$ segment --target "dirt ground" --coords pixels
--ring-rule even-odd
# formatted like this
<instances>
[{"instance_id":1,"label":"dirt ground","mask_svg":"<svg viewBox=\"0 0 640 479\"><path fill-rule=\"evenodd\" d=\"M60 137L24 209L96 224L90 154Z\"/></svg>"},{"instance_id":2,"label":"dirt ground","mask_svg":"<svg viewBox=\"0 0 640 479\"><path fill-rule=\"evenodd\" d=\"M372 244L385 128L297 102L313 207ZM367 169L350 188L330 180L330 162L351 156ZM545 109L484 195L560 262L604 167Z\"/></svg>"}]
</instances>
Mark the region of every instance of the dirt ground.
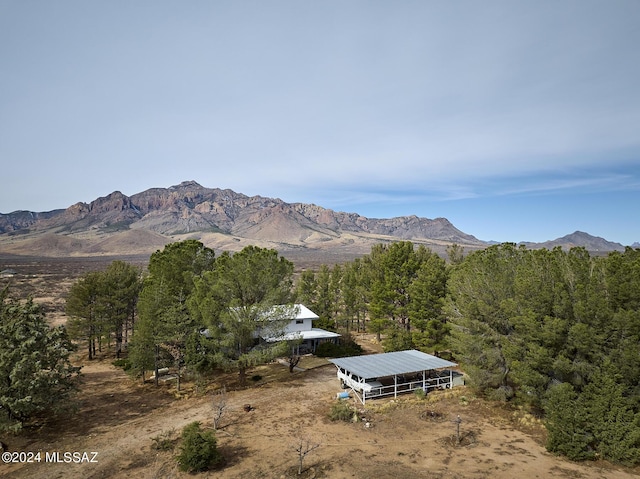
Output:
<instances>
[{"instance_id":1,"label":"dirt ground","mask_svg":"<svg viewBox=\"0 0 640 479\"><path fill-rule=\"evenodd\" d=\"M77 358L83 368L77 410L71 415L30 425L19 436L0 435L12 453L40 453L40 462L0 465L0 477L14 479L185 478L194 476L179 471L175 458L179 449L178 436L185 425L196 420L211 428L213 421L212 392L224 385L228 388L226 410L217 434L218 446L226 461L223 467L197 475L203 477L235 479L296 477L337 479L434 478L605 478L620 479L640 476L640 468L626 469L603 462L574 463L549 454L544 447L545 428L533 417L477 398L465 387L431 393L423 401L410 394L391 399L368 401L366 408L350 399L364 420L349 423L329 421L328 414L340 389L334 367L324 359L304 357L300 365L303 369L292 374L279 362L252 370L248 376L262 376L244 389L237 389L236 375L219 375L207 387L193 382L184 383L183 392L177 395L175 382L167 382L158 387L131 379L108 358L91 362ZM0 257L0 271L8 266L19 273L4 281L43 304L52 323L64 322L64 296L73 280L86 271L106 267L107 259L59 261L55 259ZM320 446L305 458L303 475L297 476L295 444L302 437ZM380 348L363 336L360 341L370 353ZM164 437L173 448L161 451L154 447ZM65 462L64 453L75 453L82 463ZM456 439L457 417L460 416L460 444ZM249 413L244 410L246 404L252 405Z\"/></svg>"},{"instance_id":2,"label":"dirt ground","mask_svg":"<svg viewBox=\"0 0 640 479\"><path fill-rule=\"evenodd\" d=\"M474 397L465 387L431 393L423 401L409 394L398 398L369 401L366 408L350 398L365 420L350 423L329 421L328 413L339 389L334 366L316 358L306 358L301 364L308 369L290 374L284 365L276 363L252 370L251 374L263 376L261 380L245 390L227 391L227 407L217 434L218 446L226 461L223 467L199 476L231 479L304 477L309 478L495 478L626 478L637 477L640 471L614 467L605 462L573 463L551 455L543 448L544 429L536 420ZM20 435L2 438L11 451L41 453L40 463L0 465L0 476L6 478L86 479L134 477L138 479L193 477L177 469L178 437L183 426L196 420L209 427L213 424L212 392L196 392L194 383L186 383L183 395L176 395L174 383L166 383L159 388L133 380L108 361L96 361L84 366L79 408L73 415L29 428ZM64 452L97 453L94 463L46 462L46 453L59 452L63 462ZM303 475L297 476L295 444L301 436L320 446L305 458ZM161 436L173 439L173 450L159 451L154 448ZM456 419L460 416L460 445L456 440ZM233 386L234 376L223 376L218 379ZM249 413L243 409L246 404L252 405ZM216 389L221 384L212 384L208 390Z\"/></svg>"}]
</instances>

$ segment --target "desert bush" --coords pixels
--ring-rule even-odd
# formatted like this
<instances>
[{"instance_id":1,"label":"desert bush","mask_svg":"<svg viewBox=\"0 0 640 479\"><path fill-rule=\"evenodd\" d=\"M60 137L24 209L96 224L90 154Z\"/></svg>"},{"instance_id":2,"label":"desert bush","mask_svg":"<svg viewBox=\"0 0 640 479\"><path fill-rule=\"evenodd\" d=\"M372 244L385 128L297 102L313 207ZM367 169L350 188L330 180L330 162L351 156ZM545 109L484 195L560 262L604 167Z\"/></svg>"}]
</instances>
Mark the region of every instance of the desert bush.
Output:
<instances>
[{"instance_id":1,"label":"desert bush","mask_svg":"<svg viewBox=\"0 0 640 479\"><path fill-rule=\"evenodd\" d=\"M329 417L331 421L343 421L347 422L351 421L356 411L347 401L339 400L332 405L329 413Z\"/></svg>"},{"instance_id":2,"label":"desert bush","mask_svg":"<svg viewBox=\"0 0 640 479\"><path fill-rule=\"evenodd\" d=\"M182 432L182 442L178 458L178 462L181 470L189 472L198 472L206 470L219 464L223 461L223 457L217 449L217 442L213 432L202 430L200 423L196 421L185 426Z\"/></svg>"}]
</instances>

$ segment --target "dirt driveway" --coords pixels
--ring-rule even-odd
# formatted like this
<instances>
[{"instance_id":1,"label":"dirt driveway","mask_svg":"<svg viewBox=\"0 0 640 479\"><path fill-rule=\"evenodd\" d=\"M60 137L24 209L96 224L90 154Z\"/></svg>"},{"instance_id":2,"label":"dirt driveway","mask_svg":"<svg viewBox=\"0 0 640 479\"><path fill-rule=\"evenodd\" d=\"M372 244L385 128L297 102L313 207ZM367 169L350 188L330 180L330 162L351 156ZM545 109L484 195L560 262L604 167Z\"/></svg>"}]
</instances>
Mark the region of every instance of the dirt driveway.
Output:
<instances>
[{"instance_id":1,"label":"dirt driveway","mask_svg":"<svg viewBox=\"0 0 640 479\"><path fill-rule=\"evenodd\" d=\"M227 410L218 433L218 446L226 459L226 467L199 475L214 478L278 478L296 477L297 456L292 445L302 435L321 446L306 457L303 477L330 478L493 478L625 478L638 477L639 470L615 468L606 463L574 463L557 458L546 452L540 442L544 433L539 423L472 396L464 387L432 393L422 402L411 395L396 399L370 401L362 412L368 423L331 422L327 415L339 389L333 366L329 364L289 375L284 365L274 364L255 370L265 378L251 388L227 393ZM85 366L80 408L73 416L27 431L20 436L4 438L12 451L41 452L41 463L0 465L0 476L7 478L79 479L124 478L148 479L194 477L178 471L174 457L177 451L155 451L153 438L165 434L175 439L184 425L196 420L212 425L211 394L175 398L172 384L157 390L152 386L133 382L120 370L105 362L93 362ZM64 463L64 452L97 452L96 462ZM60 462L45 462L45 454L54 457L53 452L60 452ZM456 444L456 417L460 415L460 445ZM243 409L247 403L253 408L249 413Z\"/></svg>"}]
</instances>

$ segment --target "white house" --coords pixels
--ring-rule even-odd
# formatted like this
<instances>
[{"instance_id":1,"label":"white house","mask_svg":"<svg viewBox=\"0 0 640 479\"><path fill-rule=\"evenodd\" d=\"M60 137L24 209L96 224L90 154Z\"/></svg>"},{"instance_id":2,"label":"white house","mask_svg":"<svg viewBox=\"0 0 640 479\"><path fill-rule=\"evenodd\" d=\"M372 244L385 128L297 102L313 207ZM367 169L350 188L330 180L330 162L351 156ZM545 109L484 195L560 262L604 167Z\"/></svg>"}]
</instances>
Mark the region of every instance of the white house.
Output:
<instances>
[{"instance_id":1,"label":"white house","mask_svg":"<svg viewBox=\"0 0 640 479\"><path fill-rule=\"evenodd\" d=\"M319 316L302 304L294 304L295 317L290 320L285 329L283 335L278 337L262 338L268 342L288 340L297 340L301 342L297 345L297 353L315 352L318 345L324 342L336 342L340 335L336 333L313 327L313 321L319 319Z\"/></svg>"}]
</instances>

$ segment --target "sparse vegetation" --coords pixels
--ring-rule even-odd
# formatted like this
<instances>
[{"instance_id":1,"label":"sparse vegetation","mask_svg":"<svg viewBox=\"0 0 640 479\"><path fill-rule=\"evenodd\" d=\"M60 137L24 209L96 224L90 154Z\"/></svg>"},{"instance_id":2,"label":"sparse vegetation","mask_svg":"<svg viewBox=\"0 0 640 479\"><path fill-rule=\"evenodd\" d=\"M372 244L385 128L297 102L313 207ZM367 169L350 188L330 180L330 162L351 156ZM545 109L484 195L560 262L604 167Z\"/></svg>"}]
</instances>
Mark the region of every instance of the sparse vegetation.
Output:
<instances>
[{"instance_id":1,"label":"sparse vegetation","mask_svg":"<svg viewBox=\"0 0 640 479\"><path fill-rule=\"evenodd\" d=\"M357 412L355 408L349 404L349 402L342 400L338 400L333 403L329 412L329 419L332 421L343 421L348 422L352 421L354 416Z\"/></svg>"},{"instance_id":2,"label":"sparse vegetation","mask_svg":"<svg viewBox=\"0 0 640 479\"><path fill-rule=\"evenodd\" d=\"M152 448L159 451L169 451L174 449L176 441L174 428L161 433L158 435L151 438L153 443Z\"/></svg>"}]
</instances>

